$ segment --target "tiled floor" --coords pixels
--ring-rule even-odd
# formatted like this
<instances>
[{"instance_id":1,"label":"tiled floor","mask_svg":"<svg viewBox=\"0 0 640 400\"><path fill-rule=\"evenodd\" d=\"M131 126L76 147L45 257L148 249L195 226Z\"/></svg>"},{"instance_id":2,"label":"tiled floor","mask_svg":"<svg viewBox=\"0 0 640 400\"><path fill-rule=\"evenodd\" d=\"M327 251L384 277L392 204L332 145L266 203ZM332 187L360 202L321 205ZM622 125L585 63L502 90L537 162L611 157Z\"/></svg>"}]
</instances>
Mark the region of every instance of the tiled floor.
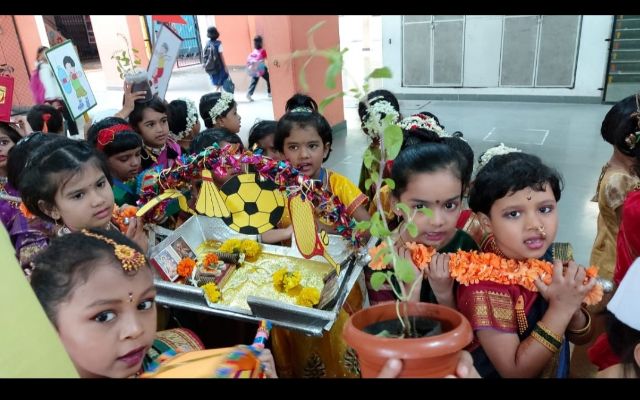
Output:
<instances>
[{"instance_id":1,"label":"tiled floor","mask_svg":"<svg viewBox=\"0 0 640 400\"><path fill-rule=\"evenodd\" d=\"M437 115L448 131L462 131L476 153L476 157L488 148L501 142L537 155L561 172L565 180L565 186L559 206L560 224L557 241L570 241L574 247L576 261L587 264L596 229L597 205L589 201L594 192L601 167L610 155L611 147L601 139L599 132L602 119L611 105L499 102L442 101L418 101L401 101L401 112L406 115L422 110L427 110ZM327 165L357 182L364 148L367 144L366 138L360 131L355 102L345 101L345 116L348 128L347 133L338 133L334 142L334 148ZM256 118L267 119L273 118L271 99L266 97L266 84L261 80L254 96L255 101L250 103L245 98L249 77L242 71L233 71L232 76L236 86L236 97L242 120L241 137L246 141L249 129ZM211 90L211 86L200 65L176 70L170 82L167 98L171 100L180 97L188 97L198 102L201 95ZM100 69L86 72L99 104L95 110L121 107L122 90L107 90L104 86L104 77Z\"/></svg>"}]
</instances>

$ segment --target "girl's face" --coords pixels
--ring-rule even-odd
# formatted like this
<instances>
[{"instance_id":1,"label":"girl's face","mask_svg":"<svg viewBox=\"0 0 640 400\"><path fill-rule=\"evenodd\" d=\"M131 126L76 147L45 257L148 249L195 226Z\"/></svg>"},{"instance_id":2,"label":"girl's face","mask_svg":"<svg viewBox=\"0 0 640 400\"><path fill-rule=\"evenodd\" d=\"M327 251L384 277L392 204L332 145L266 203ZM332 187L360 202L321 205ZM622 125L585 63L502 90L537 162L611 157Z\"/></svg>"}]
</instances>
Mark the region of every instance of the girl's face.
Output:
<instances>
[{"instance_id":1,"label":"girl's face","mask_svg":"<svg viewBox=\"0 0 640 400\"><path fill-rule=\"evenodd\" d=\"M134 275L126 275L118 261L110 257L95 264L94 270L85 282L79 282L68 299L58 306L56 314L56 326L60 339L76 368L82 378L124 378L132 376L140 370L144 356L152 344L156 333L156 316L155 297L156 293L150 268L144 266Z\"/></svg>"},{"instance_id":2,"label":"girl's face","mask_svg":"<svg viewBox=\"0 0 640 400\"><path fill-rule=\"evenodd\" d=\"M282 154L274 147L274 139L275 133L271 133L261 139L257 141L259 147L264 150L263 154L267 157L269 157L275 160L282 160L283 158Z\"/></svg>"},{"instance_id":3,"label":"girl's face","mask_svg":"<svg viewBox=\"0 0 640 400\"><path fill-rule=\"evenodd\" d=\"M456 226L461 210L461 202L462 184L459 178L454 175L448 167L434 172L416 173L411 176L404 191L400 196L399 202L406 204L412 210L427 208L431 210L433 216L429 217L418 210L413 220L418 229L418 236L412 239L408 233L404 234L403 240L416 242L439 249L447 245L453 238L457 231ZM399 200L394 197L393 208ZM400 215L399 211L395 212Z\"/></svg>"},{"instance_id":4,"label":"girl's face","mask_svg":"<svg viewBox=\"0 0 640 400\"><path fill-rule=\"evenodd\" d=\"M308 126L302 128L295 124L288 137L284 139L283 152L284 158L289 161L292 165L306 176L313 179L318 179L323 160L327 155L330 149L330 143L323 143L322 138L314 127Z\"/></svg>"},{"instance_id":5,"label":"girl's face","mask_svg":"<svg viewBox=\"0 0 640 400\"><path fill-rule=\"evenodd\" d=\"M141 122L139 122L137 127L142 137L145 144L150 147L159 148L163 147L166 143L169 136L169 131L167 115L164 113L158 112L150 108L143 109L143 116Z\"/></svg>"},{"instance_id":6,"label":"girl's face","mask_svg":"<svg viewBox=\"0 0 640 400\"><path fill-rule=\"evenodd\" d=\"M198 119L197 118L196 122L192 128L190 132L185 135L185 139L189 139L190 140L194 138L200 131L201 129L200 120Z\"/></svg>"},{"instance_id":7,"label":"girl's face","mask_svg":"<svg viewBox=\"0 0 640 400\"><path fill-rule=\"evenodd\" d=\"M6 175L6 169L9 150L16 144L10 139L8 135L0 131L0 173L3 173L3 175Z\"/></svg>"},{"instance_id":8,"label":"girl's face","mask_svg":"<svg viewBox=\"0 0 640 400\"><path fill-rule=\"evenodd\" d=\"M105 228L110 222L114 205L114 197L111 186L102 170L91 162L86 162L83 168L60 186L54 198L55 205L48 210L42 200L38 203L45 213L55 220L61 219L68 228L72 231L95 228Z\"/></svg>"},{"instance_id":9,"label":"girl's face","mask_svg":"<svg viewBox=\"0 0 640 400\"><path fill-rule=\"evenodd\" d=\"M236 134L240 131L241 123L241 118L237 111L237 107L238 106L234 105L231 110L227 113L225 117L220 117L216 119L216 127L225 128L231 132Z\"/></svg>"},{"instance_id":10,"label":"girl's face","mask_svg":"<svg viewBox=\"0 0 640 400\"><path fill-rule=\"evenodd\" d=\"M141 163L141 147L115 154L107 158L108 167L112 174L123 182L136 177L140 169Z\"/></svg>"},{"instance_id":11,"label":"girl's face","mask_svg":"<svg viewBox=\"0 0 640 400\"><path fill-rule=\"evenodd\" d=\"M558 224L557 205L551 186L546 183L544 191L536 191L531 188L527 188L508 194L504 197L495 201L491 208L489 217L479 212L481 222L488 230L494 234L496 245L508 258L518 259L541 258L555 239Z\"/></svg>"}]
</instances>

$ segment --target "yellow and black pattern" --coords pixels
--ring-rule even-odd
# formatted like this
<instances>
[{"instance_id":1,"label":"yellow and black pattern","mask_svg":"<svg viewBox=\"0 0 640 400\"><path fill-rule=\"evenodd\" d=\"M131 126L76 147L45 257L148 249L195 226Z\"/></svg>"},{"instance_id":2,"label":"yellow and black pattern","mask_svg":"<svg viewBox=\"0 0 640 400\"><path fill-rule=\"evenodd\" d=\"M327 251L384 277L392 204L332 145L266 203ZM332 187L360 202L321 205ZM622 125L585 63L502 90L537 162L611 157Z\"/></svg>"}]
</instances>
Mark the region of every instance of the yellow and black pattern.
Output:
<instances>
[{"instance_id":1,"label":"yellow and black pattern","mask_svg":"<svg viewBox=\"0 0 640 400\"><path fill-rule=\"evenodd\" d=\"M222 219L231 229L244 234L260 234L276 227L283 214L285 202L284 197L275 183L269 180L261 180L256 173L238 175L232 178L223 185L220 190L222 199L231 215Z\"/></svg>"}]
</instances>

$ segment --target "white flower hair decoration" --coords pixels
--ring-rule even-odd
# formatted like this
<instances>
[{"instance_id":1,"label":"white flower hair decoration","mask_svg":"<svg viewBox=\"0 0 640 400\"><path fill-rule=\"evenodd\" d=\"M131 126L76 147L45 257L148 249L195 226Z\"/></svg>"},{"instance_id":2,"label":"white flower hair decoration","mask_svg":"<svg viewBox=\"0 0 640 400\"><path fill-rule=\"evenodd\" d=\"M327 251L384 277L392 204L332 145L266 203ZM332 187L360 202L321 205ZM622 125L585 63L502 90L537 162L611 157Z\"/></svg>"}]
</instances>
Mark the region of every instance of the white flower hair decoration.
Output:
<instances>
[{"instance_id":1,"label":"white flower hair decoration","mask_svg":"<svg viewBox=\"0 0 640 400\"><path fill-rule=\"evenodd\" d=\"M210 109L208 113L210 117L214 123L216 118L222 115L222 113L228 109L230 105L234 100L234 95L226 92L222 92L220 97L214 106Z\"/></svg>"},{"instance_id":2,"label":"white flower hair decoration","mask_svg":"<svg viewBox=\"0 0 640 400\"><path fill-rule=\"evenodd\" d=\"M502 155L507 154L514 152L523 152L519 149L510 147L504 145L504 143L500 143L500 145L489 149L483 153L479 160L478 165L478 169L484 166L494 157L498 155Z\"/></svg>"},{"instance_id":3,"label":"white flower hair decoration","mask_svg":"<svg viewBox=\"0 0 640 400\"><path fill-rule=\"evenodd\" d=\"M184 130L179 132L175 133L176 139L181 139L190 132L197 123L198 119L198 112L196 108L196 105L194 101L186 98L179 98L178 100L184 101L187 107L186 126Z\"/></svg>"},{"instance_id":4,"label":"white flower hair decoration","mask_svg":"<svg viewBox=\"0 0 640 400\"><path fill-rule=\"evenodd\" d=\"M422 129L429 130L436 133L439 137L449 136L445 131L443 127L439 125L435 118L429 116L421 113L418 113L405 118L401 120L399 124L401 128L407 130L418 129L418 128Z\"/></svg>"},{"instance_id":5,"label":"white flower hair decoration","mask_svg":"<svg viewBox=\"0 0 640 400\"><path fill-rule=\"evenodd\" d=\"M386 116L391 115L392 117L391 123L397 123L400 116L399 112L393 107L389 101L385 100L381 100L371 104L376 98L370 100L369 106L367 112L367 116L363 126L367 131L371 137L379 137L382 132L382 126L383 114Z\"/></svg>"}]
</instances>

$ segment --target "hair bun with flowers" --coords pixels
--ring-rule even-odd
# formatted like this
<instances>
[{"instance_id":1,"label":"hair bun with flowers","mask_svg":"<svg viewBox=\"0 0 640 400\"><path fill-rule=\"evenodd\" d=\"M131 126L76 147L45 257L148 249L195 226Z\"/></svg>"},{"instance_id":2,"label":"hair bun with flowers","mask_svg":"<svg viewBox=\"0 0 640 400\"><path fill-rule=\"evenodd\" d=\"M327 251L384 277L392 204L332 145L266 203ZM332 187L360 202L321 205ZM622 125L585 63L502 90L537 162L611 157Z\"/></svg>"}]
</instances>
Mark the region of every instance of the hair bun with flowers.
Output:
<instances>
[{"instance_id":1,"label":"hair bun with flowers","mask_svg":"<svg viewBox=\"0 0 640 400\"><path fill-rule=\"evenodd\" d=\"M515 148L509 147L504 145L504 143L500 143L500 145L491 148L487 150L483 153L479 159L478 164L478 169L488 164L489 161L494 157L499 155L503 155L515 152L522 152L522 150Z\"/></svg>"},{"instance_id":2,"label":"hair bun with flowers","mask_svg":"<svg viewBox=\"0 0 640 400\"><path fill-rule=\"evenodd\" d=\"M133 131L133 129L130 125L126 124L117 124L103 129L98 132L97 139L97 146L96 146L99 150L103 150L105 146L114 141L115 137L118 132L125 131Z\"/></svg>"},{"instance_id":3,"label":"hair bun with flowers","mask_svg":"<svg viewBox=\"0 0 640 400\"><path fill-rule=\"evenodd\" d=\"M440 137L449 136L445 131L443 127L437 122L435 118L422 113L417 113L401 120L399 124L401 128L409 131L415 129L423 129L431 131L435 133Z\"/></svg>"},{"instance_id":4,"label":"hair bun with flowers","mask_svg":"<svg viewBox=\"0 0 640 400\"><path fill-rule=\"evenodd\" d=\"M313 109L309 107L304 106L300 106L294 108L289 111L291 113L313 113Z\"/></svg>"},{"instance_id":5,"label":"hair bun with flowers","mask_svg":"<svg viewBox=\"0 0 640 400\"><path fill-rule=\"evenodd\" d=\"M367 109L365 121L363 126L372 137L378 137L382 132L382 121L386 116L391 115L391 123L397 123L400 117L399 110L398 112L388 100L379 100L385 98L381 96L379 96L369 100L369 105Z\"/></svg>"},{"instance_id":6,"label":"hair bun with flowers","mask_svg":"<svg viewBox=\"0 0 640 400\"><path fill-rule=\"evenodd\" d=\"M180 98L176 100L183 101L186 105L186 124L185 129L179 132L175 132L174 134L178 140L183 138L186 135L192 131L193 127L197 124L198 118L198 111L195 103L193 100L185 98ZM221 101L220 99L216 105Z\"/></svg>"},{"instance_id":7,"label":"hair bun with flowers","mask_svg":"<svg viewBox=\"0 0 640 400\"><path fill-rule=\"evenodd\" d=\"M220 117L229 107L234 100L233 94L226 92L222 92L220 97L215 104L209 111L208 113L212 121L215 123L216 118Z\"/></svg>"}]
</instances>

